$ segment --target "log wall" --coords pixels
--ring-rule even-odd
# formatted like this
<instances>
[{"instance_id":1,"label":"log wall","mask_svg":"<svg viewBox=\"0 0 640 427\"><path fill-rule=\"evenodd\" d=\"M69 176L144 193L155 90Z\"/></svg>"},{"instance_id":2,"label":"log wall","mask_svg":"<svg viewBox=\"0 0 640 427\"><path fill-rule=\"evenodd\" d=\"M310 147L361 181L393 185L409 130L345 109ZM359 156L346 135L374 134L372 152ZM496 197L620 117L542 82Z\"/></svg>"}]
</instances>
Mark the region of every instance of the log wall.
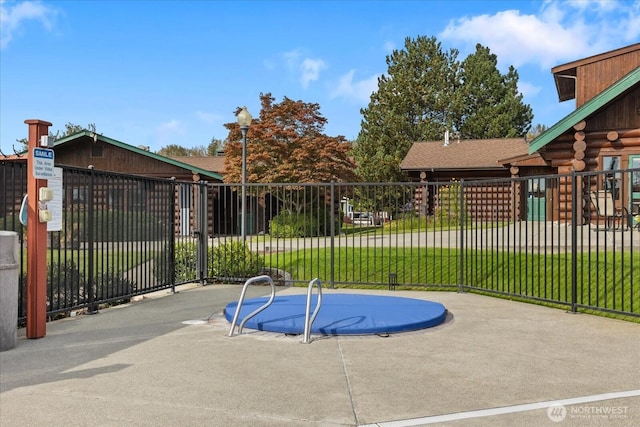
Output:
<instances>
[{"instance_id":1,"label":"log wall","mask_svg":"<svg viewBox=\"0 0 640 427\"><path fill-rule=\"evenodd\" d=\"M554 142L546 146L544 156L554 166L558 168L558 175L569 174L574 171L596 171L603 170L602 163L602 156L620 156L620 169L626 169L629 165L629 155L640 155L640 128L615 131L599 131L589 132L585 130L589 128L588 123L583 121L574 125L573 134L568 133L560 137ZM551 200L554 211L551 215L554 219L571 221L571 209L572 203L571 188L572 184L570 176L560 178L559 185L553 195ZM595 211L591 205L590 193L598 189L601 184L593 180L578 183L582 189L577 202L581 205L586 222L594 219ZM617 202L620 209L628 204L628 192L623 191L620 198Z\"/></svg>"}]
</instances>

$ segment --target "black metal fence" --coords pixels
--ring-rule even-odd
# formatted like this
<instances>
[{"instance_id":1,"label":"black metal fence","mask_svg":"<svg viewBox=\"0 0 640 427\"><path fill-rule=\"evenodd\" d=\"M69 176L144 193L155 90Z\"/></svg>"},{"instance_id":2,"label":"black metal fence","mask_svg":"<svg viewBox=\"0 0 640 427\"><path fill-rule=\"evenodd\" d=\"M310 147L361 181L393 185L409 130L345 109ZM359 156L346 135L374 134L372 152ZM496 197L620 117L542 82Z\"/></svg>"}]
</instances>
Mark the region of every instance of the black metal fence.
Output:
<instances>
[{"instance_id":1,"label":"black metal fence","mask_svg":"<svg viewBox=\"0 0 640 427\"><path fill-rule=\"evenodd\" d=\"M49 233L48 270L48 314L83 308L93 310L100 305L187 282L241 282L254 275L267 273L283 284L305 284L316 277L329 286L375 286L387 289L412 288L486 292L520 299L543 301L573 310L590 309L640 317L640 173L640 169L493 180L409 183L247 184L244 208L239 184L221 184L182 182L64 167L62 230ZM0 171L4 189L0 196L0 227L27 236L16 211L26 190L26 164L2 161ZM20 319L25 319L25 274L20 275ZM26 246L21 238L22 269L25 273ZM245 221L246 239L241 238L241 221Z\"/></svg>"},{"instance_id":2,"label":"black metal fence","mask_svg":"<svg viewBox=\"0 0 640 427\"><path fill-rule=\"evenodd\" d=\"M62 171L62 216L59 230L48 232L47 270L47 315L84 308L93 311L100 305L129 299L133 296L174 286L172 273L175 243L175 183L171 181L95 171L91 169L64 167ZM19 207L26 190L26 162L3 162L0 169L4 191L0 199L0 228L17 232L20 238L19 321L24 320L26 315L26 227L19 221Z\"/></svg>"},{"instance_id":3,"label":"black metal fence","mask_svg":"<svg viewBox=\"0 0 640 427\"><path fill-rule=\"evenodd\" d=\"M573 310L592 309L640 317L640 216L640 169L619 171L580 173L495 180L389 184L247 184L247 198L244 213L248 238L243 246L238 233L242 212L235 185L201 184L200 194L207 193L208 219L206 254L200 254L199 259L209 259L194 276L220 282L243 281L254 274L267 273L283 283L304 284L316 276L330 286L364 286L471 290L557 304ZM185 272L189 270L177 259L178 270Z\"/></svg>"}]
</instances>

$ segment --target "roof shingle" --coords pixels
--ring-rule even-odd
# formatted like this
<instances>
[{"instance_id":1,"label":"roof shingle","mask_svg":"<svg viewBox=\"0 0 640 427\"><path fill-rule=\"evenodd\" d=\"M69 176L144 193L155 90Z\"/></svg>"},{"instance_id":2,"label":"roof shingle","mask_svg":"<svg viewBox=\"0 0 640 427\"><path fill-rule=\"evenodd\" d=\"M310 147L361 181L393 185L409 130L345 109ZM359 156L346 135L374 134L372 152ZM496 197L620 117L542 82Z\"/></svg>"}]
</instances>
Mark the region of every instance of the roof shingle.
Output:
<instances>
[{"instance_id":1,"label":"roof shingle","mask_svg":"<svg viewBox=\"0 0 640 427\"><path fill-rule=\"evenodd\" d=\"M454 140L447 145L440 141L415 142L412 146L400 165L402 170L473 169L500 169L504 167L497 160L527 154L529 145L523 138L501 138L497 139L464 140L458 141Z\"/></svg>"}]
</instances>

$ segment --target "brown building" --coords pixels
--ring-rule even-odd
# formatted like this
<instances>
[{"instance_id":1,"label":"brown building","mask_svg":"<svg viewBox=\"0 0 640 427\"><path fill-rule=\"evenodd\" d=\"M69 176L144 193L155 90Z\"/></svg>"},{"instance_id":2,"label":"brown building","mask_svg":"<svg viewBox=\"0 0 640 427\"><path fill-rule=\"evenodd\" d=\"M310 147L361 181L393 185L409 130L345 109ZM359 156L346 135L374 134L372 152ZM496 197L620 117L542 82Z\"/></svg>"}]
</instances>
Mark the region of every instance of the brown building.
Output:
<instances>
[{"instance_id":1,"label":"brown building","mask_svg":"<svg viewBox=\"0 0 640 427\"><path fill-rule=\"evenodd\" d=\"M560 175L576 171L601 171L634 168L640 168L640 43L552 68L560 101L576 99L576 110L564 118L531 142L529 149L530 155L538 155ZM640 172L633 172L629 174L613 174L604 179L600 176L580 183L579 197L587 197L595 191L607 191L612 194L616 208L637 212L640 208ZM571 199L566 193L571 187L560 180L558 188L548 188L546 198L563 201ZM557 210L548 210L547 215L555 219L568 218L570 210L568 204L559 203ZM590 210L588 200L581 201L586 216ZM517 160L512 166L519 167Z\"/></svg>"},{"instance_id":2,"label":"brown building","mask_svg":"<svg viewBox=\"0 0 640 427\"><path fill-rule=\"evenodd\" d=\"M464 178L532 177L543 175L561 175L561 180L549 179L535 195L539 200L560 201L546 204L543 218L556 220L569 219L571 210L571 181L567 175L574 171L581 172L640 168L640 43L558 66L552 69L560 101L576 99L576 109L545 132L533 140L518 154L517 143L506 140L466 141L459 144L462 149L455 155L447 149L458 146L455 141L444 147L442 142L415 143L400 166L416 181L441 181ZM628 174L612 174L605 179L603 174L580 182L579 202L583 207L585 217L594 214L589 196L595 191L609 191L617 209L640 212L640 172L633 172ZM526 210L515 206L512 210L522 219ZM531 189L519 189L520 195L531 194ZM506 144L516 144L512 151ZM513 199L523 201L522 197Z\"/></svg>"},{"instance_id":3,"label":"brown building","mask_svg":"<svg viewBox=\"0 0 640 427\"><path fill-rule=\"evenodd\" d=\"M157 178L175 178L179 180L195 181L206 180L213 182L222 182L222 176L212 170L199 167L179 160L175 158L167 157L151 152L145 147L131 145L88 131L84 131L56 140L54 146L56 164L86 168L91 165L97 170L139 175Z\"/></svg>"}]
</instances>

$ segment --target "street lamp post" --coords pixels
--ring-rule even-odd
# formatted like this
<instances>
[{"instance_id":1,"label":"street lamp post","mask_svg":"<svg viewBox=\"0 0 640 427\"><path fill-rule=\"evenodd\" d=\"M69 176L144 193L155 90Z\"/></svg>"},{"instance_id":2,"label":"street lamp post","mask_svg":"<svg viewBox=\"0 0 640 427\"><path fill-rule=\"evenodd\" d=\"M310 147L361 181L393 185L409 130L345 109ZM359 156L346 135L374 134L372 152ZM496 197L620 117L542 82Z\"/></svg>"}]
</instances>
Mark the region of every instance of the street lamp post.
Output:
<instances>
[{"instance_id":1,"label":"street lamp post","mask_svg":"<svg viewBox=\"0 0 640 427\"><path fill-rule=\"evenodd\" d=\"M237 119L242 135L242 175L241 182L242 186L241 193L241 238L244 243L246 240L246 156L247 134L252 118L246 107L242 107L241 111L237 115Z\"/></svg>"}]
</instances>

